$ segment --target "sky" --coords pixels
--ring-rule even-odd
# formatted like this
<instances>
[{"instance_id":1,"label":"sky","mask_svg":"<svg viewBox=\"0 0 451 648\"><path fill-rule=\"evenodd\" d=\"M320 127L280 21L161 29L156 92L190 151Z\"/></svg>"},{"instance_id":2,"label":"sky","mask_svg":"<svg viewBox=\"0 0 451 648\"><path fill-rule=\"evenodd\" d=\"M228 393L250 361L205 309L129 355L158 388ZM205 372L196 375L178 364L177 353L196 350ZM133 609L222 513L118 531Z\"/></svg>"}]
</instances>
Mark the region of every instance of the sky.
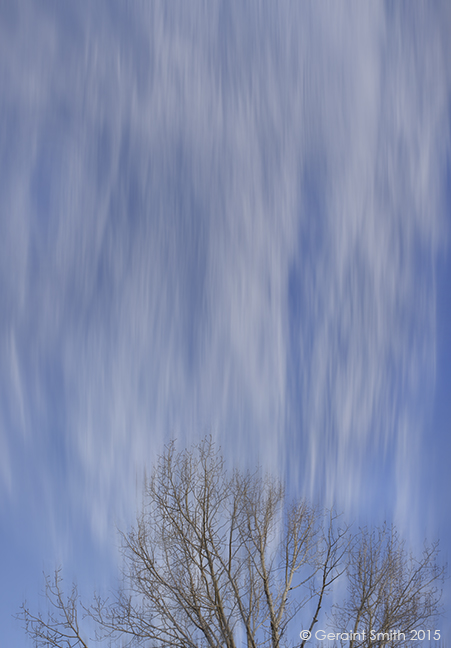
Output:
<instances>
[{"instance_id":1,"label":"sky","mask_svg":"<svg viewBox=\"0 0 451 648\"><path fill-rule=\"evenodd\" d=\"M1 0L0 9L0 618L5 646L31 646L13 616L25 598L36 606L43 573L58 565L88 593L114 581L118 567L116 527L127 528L137 512L143 476L171 438L185 448L210 433L222 449L229 466L262 466L283 478L293 492L343 511L349 520L393 521L413 545L439 537L445 558L451 539L449 492L451 356L450 239L451 11L447 2L265 2L98 0ZM451 629L449 593L445 621Z\"/></svg>"}]
</instances>

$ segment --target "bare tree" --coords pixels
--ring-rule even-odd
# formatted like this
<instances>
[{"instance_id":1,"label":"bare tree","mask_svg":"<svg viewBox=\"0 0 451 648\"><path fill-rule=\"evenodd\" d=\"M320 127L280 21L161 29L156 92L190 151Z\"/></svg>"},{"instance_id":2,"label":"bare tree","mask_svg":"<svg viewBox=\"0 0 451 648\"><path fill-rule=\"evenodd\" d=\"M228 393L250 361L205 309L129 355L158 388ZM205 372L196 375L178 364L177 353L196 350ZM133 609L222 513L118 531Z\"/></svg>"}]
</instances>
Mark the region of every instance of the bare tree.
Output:
<instances>
[{"instance_id":1,"label":"bare tree","mask_svg":"<svg viewBox=\"0 0 451 648\"><path fill-rule=\"evenodd\" d=\"M348 648L411 645L412 641L431 639L435 643L441 636L432 623L438 620L441 591L439 587L444 575L444 568L437 565L438 545L424 546L422 554L418 557L408 553L395 528L385 526L371 531L364 527L354 539L347 570L348 588L348 599L340 606L336 608L335 625L344 634L349 633Z\"/></svg>"},{"instance_id":2,"label":"bare tree","mask_svg":"<svg viewBox=\"0 0 451 648\"><path fill-rule=\"evenodd\" d=\"M124 580L113 601L95 596L92 606L80 608L76 588L65 600L58 571L52 586L47 582L47 598L51 607L49 616L33 615L24 605L21 616L27 632L37 646L54 646L60 648L89 648L80 631L77 613L80 609L97 628L96 637L109 640L110 645L141 645L150 647L213 648L305 646L307 635L299 642L299 629L308 629L314 639L319 620L324 617L325 599L337 578L349 576L350 597L336 617L341 624L351 623L357 631L376 615L379 623L383 594L369 594L368 589L378 582L391 608L389 623L410 619L412 627L436 612L438 597L435 584L441 573L431 568L437 548L427 549L416 571L406 571L404 556L394 535L391 544L384 541L384 530L377 545L376 536L365 532L353 538L334 512L324 512L301 500L290 501L280 481L257 473L227 473L221 456L208 438L191 451L178 453L172 443L160 459L144 489L144 504L136 526L121 536L124 561ZM349 646L386 644L354 643L352 639ZM372 627L389 627L371 620Z\"/></svg>"},{"instance_id":3,"label":"bare tree","mask_svg":"<svg viewBox=\"0 0 451 648\"><path fill-rule=\"evenodd\" d=\"M39 612L36 616L31 613L26 603L23 603L20 617L24 622L24 629L37 647L48 648L52 646L58 648L88 648L88 644L83 640L79 625L79 611L80 607L77 587L73 585L70 594L65 596L63 592L61 574L61 569L57 569L52 580L45 575L45 597L49 605L47 617Z\"/></svg>"}]
</instances>

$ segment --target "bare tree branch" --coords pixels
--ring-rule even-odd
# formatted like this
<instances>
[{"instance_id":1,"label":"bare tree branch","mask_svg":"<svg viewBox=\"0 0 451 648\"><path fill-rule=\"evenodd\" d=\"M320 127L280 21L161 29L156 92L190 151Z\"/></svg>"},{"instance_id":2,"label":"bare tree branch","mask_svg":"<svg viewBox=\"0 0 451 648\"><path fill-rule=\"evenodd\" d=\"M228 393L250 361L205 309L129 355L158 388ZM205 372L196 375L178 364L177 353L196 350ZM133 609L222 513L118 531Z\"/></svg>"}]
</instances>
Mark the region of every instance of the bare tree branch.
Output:
<instances>
[{"instance_id":1,"label":"bare tree branch","mask_svg":"<svg viewBox=\"0 0 451 648\"><path fill-rule=\"evenodd\" d=\"M75 585L65 598L59 569L51 582L47 577L45 594L49 607L48 615L33 614L25 603L20 614L26 632L38 648L90 648L79 626L79 610L96 629L96 640L107 640L110 646L144 646L148 648L264 648L305 647L306 638L299 645L294 628L308 628L312 635L321 620L326 624L327 597L339 579L347 579L348 595L344 603L334 608L334 627L355 635L348 643L350 648L382 646L385 642L369 640L371 632L385 633L397 629L408 632L433 619L439 611L439 584L445 572L436 565L437 545L425 546L422 556L416 558L408 553L394 528L364 529L352 534L334 511L325 512L308 504L304 499L290 501L280 480L254 473L227 472L223 460L210 439L206 439L190 451L176 452L174 443L168 446L145 485L143 507L135 526L121 536L125 578L111 600L95 595L90 606L81 606ZM405 645L391 641L390 646Z\"/></svg>"}]
</instances>

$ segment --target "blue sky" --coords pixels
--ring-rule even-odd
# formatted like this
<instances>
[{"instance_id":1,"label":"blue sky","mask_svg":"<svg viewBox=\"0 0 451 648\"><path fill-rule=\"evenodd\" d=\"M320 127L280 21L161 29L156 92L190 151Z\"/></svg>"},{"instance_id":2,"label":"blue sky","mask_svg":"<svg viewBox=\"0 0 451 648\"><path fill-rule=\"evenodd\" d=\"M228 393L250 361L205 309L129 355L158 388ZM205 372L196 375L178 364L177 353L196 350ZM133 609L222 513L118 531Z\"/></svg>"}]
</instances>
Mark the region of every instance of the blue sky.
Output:
<instances>
[{"instance_id":1,"label":"blue sky","mask_svg":"<svg viewBox=\"0 0 451 648\"><path fill-rule=\"evenodd\" d=\"M450 192L450 11L445 2L301 3L239 2L4 1L0 7L0 491L1 619L8 646L29 645L12 617L25 597L35 603L43 572L61 563L86 592L114 581L117 564L115 527L130 524L138 504L142 474L171 437L189 445L211 431L231 465L262 465L285 477L293 490L343 510L350 519L393 520L413 544L440 536L445 552L450 540L448 492L451 339L449 230Z\"/></svg>"}]
</instances>

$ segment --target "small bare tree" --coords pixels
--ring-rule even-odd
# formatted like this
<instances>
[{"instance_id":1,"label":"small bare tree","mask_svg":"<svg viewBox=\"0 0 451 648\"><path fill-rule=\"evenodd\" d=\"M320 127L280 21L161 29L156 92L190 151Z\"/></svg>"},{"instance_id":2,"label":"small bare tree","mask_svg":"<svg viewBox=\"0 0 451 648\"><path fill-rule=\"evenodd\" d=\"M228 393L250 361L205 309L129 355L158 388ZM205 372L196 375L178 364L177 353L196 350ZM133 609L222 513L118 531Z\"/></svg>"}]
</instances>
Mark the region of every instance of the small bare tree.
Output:
<instances>
[{"instance_id":1,"label":"small bare tree","mask_svg":"<svg viewBox=\"0 0 451 648\"><path fill-rule=\"evenodd\" d=\"M61 648L89 648L87 643L82 637L79 624L79 615L80 607L84 611L79 601L79 597L76 585L73 585L70 594L65 596L63 591L61 573L61 569L57 569L52 580L45 575L45 595L48 605L48 612L47 616L40 613L36 615L31 613L26 603L23 604L21 612L18 616L24 623L24 628L29 637L33 640L35 647L46 648L52 647Z\"/></svg>"},{"instance_id":2,"label":"small bare tree","mask_svg":"<svg viewBox=\"0 0 451 648\"><path fill-rule=\"evenodd\" d=\"M351 648L393 646L409 646L413 640L433 639L435 643L441 636L432 624L438 617L441 592L438 586L443 581L444 569L437 566L438 545L425 546L420 558L408 553L395 528L385 526L374 530L362 529L353 541L347 572L348 584L348 598L343 605L336 607L335 627L340 628L342 633L351 635L346 643Z\"/></svg>"},{"instance_id":3,"label":"small bare tree","mask_svg":"<svg viewBox=\"0 0 451 648\"><path fill-rule=\"evenodd\" d=\"M223 460L210 440L205 440L191 451L177 452L173 443L160 459L144 489L144 505L135 528L121 536L124 561L124 580L113 601L96 597L92 605L80 609L96 627L96 638L108 639L111 645L137 645L166 648L216 648L305 646L307 635L299 643L299 629L308 629L313 637L328 593L336 580L348 570L351 597L336 618L341 624L352 623L354 628L368 627L371 605L376 601L375 613L380 616L381 594L368 594L367 573L371 572L370 582L379 582L391 610L390 623L408 618L420 622L435 612L438 598L435 583L440 574L430 569L436 551L433 547L418 564L417 573L405 571L405 561L400 564L399 544L381 541L374 546L375 536L365 532L351 539L348 529L339 527L339 518L334 512L325 513L301 500L290 502L280 481L257 473L227 473ZM89 648L80 631L77 613L80 608L76 589L65 599L58 571L52 584L47 580L47 596L51 609L49 616L33 615L25 604L21 614L27 632L37 646L53 646L57 648ZM351 641L350 646L379 644L359 644Z\"/></svg>"}]
</instances>

